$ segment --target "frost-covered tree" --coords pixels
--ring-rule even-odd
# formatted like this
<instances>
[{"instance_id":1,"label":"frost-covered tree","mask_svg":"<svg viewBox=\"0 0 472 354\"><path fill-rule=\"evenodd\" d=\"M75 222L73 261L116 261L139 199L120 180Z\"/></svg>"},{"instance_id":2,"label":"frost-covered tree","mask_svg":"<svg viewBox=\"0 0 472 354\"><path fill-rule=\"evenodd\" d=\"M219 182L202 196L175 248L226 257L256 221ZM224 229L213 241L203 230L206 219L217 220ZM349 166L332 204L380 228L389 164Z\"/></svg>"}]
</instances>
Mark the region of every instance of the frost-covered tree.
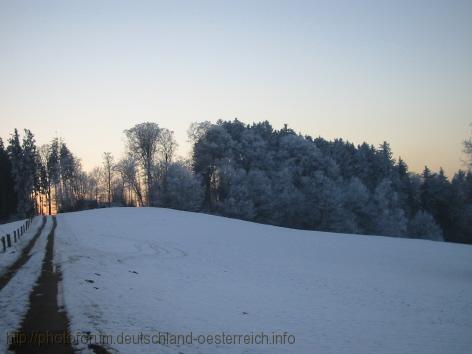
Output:
<instances>
[{"instance_id":1,"label":"frost-covered tree","mask_svg":"<svg viewBox=\"0 0 472 354\"><path fill-rule=\"evenodd\" d=\"M92 170L88 175L88 198L91 199L95 200L98 206L100 206L102 201L102 194L101 182L103 173L101 168L100 167L96 167L92 169Z\"/></svg>"},{"instance_id":2,"label":"frost-covered tree","mask_svg":"<svg viewBox=\"0 0 472 354\"><path fill-rule=\"evenodd\" d=\"M39 174L40 178L41 189L40 194L42 214L51 214L50 200L51 196L51 182L48 173L47 167L48 159L50 151L50 147L48 144L44 144L39 147L38 152L37 159L38 157L38 163L40 170ZM46 211L43 210L45 207Z\"/></svg>"},{"instance_id":3,"label":"frost-covered tree","mask_svg":"<svg viewBox=\"0 0 472 354\"><path fill-rule=\"evenodd\" d=\"M38 203L38 213L45 214L44 207L45 203L47 203L48 189L49 183L45 161L42 156L41 151L42 146L38 151L36 155L36 177L35 181L36 199Z\"/></svg>"},{"instance_id":4,"label":"frost-covered tree","mask_svg":"<svg viewBox=\"0 0 472 354\"><path fill-rule=\"evenodd\" d=\"M148 206L152 205L153 174L153 169L157 151L158 152L161 129L157 123L147 122L138 124L124 132L128 140L128 146L129 150L141 163L146 180L147 191L146 192L146 201Z\"/></svg>"},{"instance_id":5,"label":"frost-covered tree","mask_svg":"<svg viewBox=\"0 0 472 354\"><path fill-rule=\"evenodd\" d=\"M59 148L59 168L60 174L59 195L60 197L59 210L65 211L74 210L76 201L74 198L72 187L74 176L75 178L75 158L72 153L64 142L61 142Z\"/></svg>"},{"instance_id":6,"label":"frost-covered tree","mask_svg":"<svg viewBox=\"0 0 472 354\"><path fill-rule=\"evenodd\" d=\"M375 210L371 211L376 215L374 223L374 233L381 235L394 236L402 236L406 235L407 227L407 220L404 212L400 207L397 193L392 188L392 183L387 177L376 187L373 197L373 202L372 206Z\"/></svg>"},{"instance_id":7,"label":"frost-covered tree","mask_svg":"<svg viewBox=\"0 0 472 354\"><path fill-rule=\"evenodd\" d=\"M174 132L162 127L161 130L158 143L157 164L154 166L155 176L154 180L156 185L153 189L155 194L159 195L166 192L167 185L167 181L168 169L174 158L175 153L178 145L174 137Z\"/></svg>"},{"instance_id":8,"label":"frost-covered tree","mask_svg":"<svg viewBox=\"0 0 472 354\"><path fill-rule=\"evenodd\" d=\"M159 158L164 164L166 168L169 166L173 159L178 145L176 141L174 136L174 132L166 128L162 128L159 135L158 144L158 150Z\"/></svg>"},{"instance_id":9,"label":"frost-covered tree","mask_svg":"<svg viewBox=\"0 0 472 354\"><path fill-rule=\"evenodd\" d=\"M224 169L222 178L224 178L228 184L224 201L221 202L221 209L225 215L239 218L247 220L251 220L255 217L256 213L252 198L250 193L249 180L247 177L247 173L242 169L235 169L230 166Z\"/></svg>"},{"instance_id":10,"label":"frost-covered tree","mask_svg":"<svg viewBox=\"0 0 472 354\"><path fill-rule=\"evenodd\" d=\"M168 185L162 196L162 201L165 206L177 209L192 211L198 211L201 206L203 198L203 192L200 186L200 182L198 179L187 166L181 162L176 162L169 165L168 170L167 181Z\"/></svg>"},{"instance_id":11,"label":"frost-covered tree","mask_svg":"<svg viewBox=\"0 0 472 354\"><path fill-rule=\"evenodd\" d=\"M468 243L472 243L472 173L459 170L454 176L451 183L451 192L452 194L450 198L449 211L451 215L451 219L454 226L453 234L456 241Z\"/></svg>"},{"instance_id":12,"label":"frost-covered tree","mask_svg":"<svg viewBox=\"0 0 472 354\"><path fill-rule=\"evenodd\" d=\"M107 194L107 199L108 207L110 207L112 202L112 183L114 175L114 160L113 155L109 152L104 152L103 155L103 168L106 188Z\"/></svg>"},{"instance_id":13,"label":"frost-covered tree","mask_svg":"<svg viewBox=\"0 0 472 354\"><path fill-rule=\"evenodd\" d=\"M24 217L32 215L34 211L34 203L33 196L36 171L35 159L36 155L36 149L34 137L30 130L25 129L22 143L20 143L20 137L16 128L10 139L8 150L12 168L12 175L15 182L15 190L17 194L18 202L18 213Z\"/></svg>"},{"instance_id":14,"label":"frost-covered tree","mask_svg":"<svg viewBox=\"0 0 472 354\"><path fill-rule=\"evenodd\" d=\"M130 205L136 204L140 206L144 205L143 195L140 181L139 176L138 167L138 163L132 155L128 155L117 163L116 169L120 175L121 179L127 188L128 192L127 203ZM136 199L136 202L133 200Z\"/></svg>"},{"instance_id":15,"label":"frost-covered tree","mask_svg":"<svg viewBox=\"0 0 472 354\"><path fill-rule=\"evenodd\" d=\"M204 204L209 210L213 210L215 203L219 198L219 180L218 167L224 159L232 159L232 154L233 140L227 131L221 126L215 125L206 130L205 134L193 145L193 168L195 173L201 177L202 184L204 191Z\"/></svg>"},{"instance_id":16,"label":"frost-covered tree","mask_svg":"<svg viewBox=\"0 0 472 354\"><path fill-rule=\"evenodd\" d=\"M432 173L426 166L422 174L421 197L421 208L425 211L429 212L440 225L443 231L445 239L447 240L453 237L455 227L454 224L451 206L453 205L451 185L444 173L443 169L440 169L439 173Z\"/></svg>"},{"instance_id":17,"label":"frost-covered tree","mask_svg":"<svg viewBox=\"0 0 472 354\"><path fill-rule=\"evenodd\" d=\"M12 176L12 168L9 156L7 151L4 146L3 140L0 137L0 220L7 219L10 215L15 213L17 209L17 197L15 189L15 182Z\"/></svg>"},{"instance_id":18,"label":"frost-covered tree","mask_svg":"<svg viewBox=\"0 0 472 354\"><path fill-rule=\"evenodd\" d=\"M416 214L410 221L408 225L408 236L415 238L430 239L430 240L443 241L443 237L441 228L438 225L431 214L420 209Z\"/></svg>"},{"instance_id":19,"label":"frost-covered tree","mask_svg":"<svg viewBox=\"0 0 472 354\"><path fill-rule=\"evenodd\" d=\"M247 173L246 183L252 203L252 206L254 210L254 220L259 222L274 223L273 212L273 208L272 204L275 198L272 182L266 171L254 168Z\"/></svg>"},{"instance_id":20,"label":"frost-covered tree","mask_svg":"<svg viewBox=\"0 0 472 354\"><path fill-rule=\"evenodd\" d=\"M192 123L187 131L188 141L193 144L194 144L203 137L206 133L213 125L212 123L208 121L203 121L205 122L194 122Z\"/></svg>"},{"instance_id":21,"label":"frost-covered tree","mask_svg":"<svg viewBox=\"0 0 472 354\"><path fill-rule=\"evenodd\" d=\"M59 150L60 146L58 138L54 138L51 142L50 147L50 151L48 156L47 167L48 175L50 182L54 187L54 198L56 207L57 209L59 204L60 190L60 181L61 177L60 173L59 154ZM49 211L51 214L51 197L49 200Z\"/></svg>"},{"instance_id":22,"label":"frost-covered tree","mask_svg":"<svg viewBox=\"0 0 472 354\"><path fill-rule=\"evenodd\" d=\"M352 177L347 184L345 184L342 197L344 217L345 217L345 232L356 233L368 233L370 230L370 225L372 222L371 211L368 207L370 199L370 192L358 177Z\"/></svg>"},{"instance_id":23,"label":"frost-covered tree","mask_svg":"<svg viewBox=\"0 0 472 354\"><path fill-rule=\"evenodd\" d=\"M272 183L272 192L271 213L270 222L276 225L292 227L302 227L301 224L304 219L306 214L310 210L305 207L305 198L302 191L301 191L295 186L292 173L289 168L282 168L284 169L274 171L271 175Z\"/></svg>"}]
</instances>

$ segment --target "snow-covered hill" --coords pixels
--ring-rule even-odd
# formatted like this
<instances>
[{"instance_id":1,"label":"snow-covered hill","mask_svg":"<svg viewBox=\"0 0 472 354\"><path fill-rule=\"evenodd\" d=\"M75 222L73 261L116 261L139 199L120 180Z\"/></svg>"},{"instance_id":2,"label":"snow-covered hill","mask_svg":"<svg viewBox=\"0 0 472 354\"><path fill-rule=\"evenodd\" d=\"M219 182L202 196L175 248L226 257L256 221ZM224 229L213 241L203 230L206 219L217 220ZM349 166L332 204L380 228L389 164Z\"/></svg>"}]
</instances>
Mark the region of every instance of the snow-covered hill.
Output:
<instances>
[{"instance_id":1,"label":"snow-covered hill","mask_svg":"<svg viewBox=\"0 0 472 354\"><path fill-rule=\"evenodd\" d=\"M114 344L106 346L124 353L154 352L185 353L375 353L469 353L472 343L472 248L467 245L384 237L333 234L286 229L201 214L154 208L113 208L58 215L55 256L63 271L63 295L73 331L116 335L115 341L124 335L154 334L159 331L185 335L192 332L194 337L201 335L256 335L264 332L271 340L273 332L284 336L286 344L199 344L176 346ZM295 337L295 344L287 344L289 334Z\"/></svg>"}]
</instances>

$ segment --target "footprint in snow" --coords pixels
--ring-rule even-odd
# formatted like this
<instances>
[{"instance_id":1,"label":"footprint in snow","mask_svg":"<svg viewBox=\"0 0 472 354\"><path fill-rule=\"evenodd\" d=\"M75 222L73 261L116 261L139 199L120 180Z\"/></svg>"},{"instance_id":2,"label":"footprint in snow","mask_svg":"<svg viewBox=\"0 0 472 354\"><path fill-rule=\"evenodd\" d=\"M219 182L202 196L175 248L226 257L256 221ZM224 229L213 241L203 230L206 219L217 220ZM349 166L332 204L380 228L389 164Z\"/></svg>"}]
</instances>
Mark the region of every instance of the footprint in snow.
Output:
<instances>
[{"instance_id":1,"label":"footprint in snow","mask_svg":"<svg viewBox=\"0 0 472 354\"><path fill-rule=\"evenodd\" d=\"M140 274L138 272L129 270L129 272L135 274Z\"/></svg>"},{"instance_id":2,"label":"footprint in snow","mask_svg":"<svg viewBox=\"0 0 472 354\"><path fill-rule=\"evenodd\" d=\"M89 283L94 283L94 281L89 279L84 280Z\"/></svg>"}]
</instances>

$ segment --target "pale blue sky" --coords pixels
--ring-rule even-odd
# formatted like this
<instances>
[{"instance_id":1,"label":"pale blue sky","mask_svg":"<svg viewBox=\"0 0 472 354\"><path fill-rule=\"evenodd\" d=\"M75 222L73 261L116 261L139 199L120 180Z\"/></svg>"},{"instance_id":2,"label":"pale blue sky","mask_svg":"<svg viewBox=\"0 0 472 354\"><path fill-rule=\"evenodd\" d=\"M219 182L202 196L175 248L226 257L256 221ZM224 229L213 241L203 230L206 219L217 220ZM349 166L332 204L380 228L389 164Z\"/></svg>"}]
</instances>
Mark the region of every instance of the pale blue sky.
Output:
<instances>
[{"instance_id":1,"label":"pale blue sky","mask_svg":"<svg viewBox=\"0 0 472 354\"><path fill-rule=\"evenodd\" d=\"M396 156L401 155L413 170L421 170L424 163L437 170L442 165L449 174L461 167L461 141L469 135L469 124L472 120L472 1L103 1L0 1L0 136L6 139L14 127L31 129L43 144L56 134L63 136L88 169L100 164L102 151L111 151L118 157L123 149L123 130L141 121L154 121L174 131L180 146L179 153L184 156L189 150L185 132L192 121L238 118L246 122L268 120L278 129L286 122L297 131L330 139L340 137L358 143L365 140L376 145L385 140L390 142Z\"/></svg>"}]
</instances>

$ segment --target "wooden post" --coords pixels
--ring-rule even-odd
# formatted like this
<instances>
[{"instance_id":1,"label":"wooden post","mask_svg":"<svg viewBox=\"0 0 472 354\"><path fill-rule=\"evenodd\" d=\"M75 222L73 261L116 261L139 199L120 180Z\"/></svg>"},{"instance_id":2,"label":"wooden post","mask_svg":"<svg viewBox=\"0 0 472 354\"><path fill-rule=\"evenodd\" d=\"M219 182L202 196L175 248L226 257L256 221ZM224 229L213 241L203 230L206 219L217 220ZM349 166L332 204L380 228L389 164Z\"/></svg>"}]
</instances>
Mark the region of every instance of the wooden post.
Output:
<instances>
[{"instance_id":1,"label":"wooden post","mask_svg":"<svg viewBox=\"0 0 472 354\"><path fill-rule=\"evenodd\" d=\"M15 233L14 235L14 238L13 239L15 244L17 242L17 238Z\"/></svg>"},{"instance_id":2,"label":"wooden post","mask_svg":"<svg viewBox=\"0 0 472 354\"><path fill-rule=\"evenodd\" d=\"M7 247L11 247L11 241L10 234L5 235L7 236Z\"/></svg>"},{"instance_id":3,"label":"wooden post","mask_svg":"<svg viewBox=\"0 0 472 354\"><path fill-rule=\"evenodd\" d=\"M3 252L7 251L6 250L6 245L5 238L3 235L1 238Z\"/></svg>"}]
</instances>

